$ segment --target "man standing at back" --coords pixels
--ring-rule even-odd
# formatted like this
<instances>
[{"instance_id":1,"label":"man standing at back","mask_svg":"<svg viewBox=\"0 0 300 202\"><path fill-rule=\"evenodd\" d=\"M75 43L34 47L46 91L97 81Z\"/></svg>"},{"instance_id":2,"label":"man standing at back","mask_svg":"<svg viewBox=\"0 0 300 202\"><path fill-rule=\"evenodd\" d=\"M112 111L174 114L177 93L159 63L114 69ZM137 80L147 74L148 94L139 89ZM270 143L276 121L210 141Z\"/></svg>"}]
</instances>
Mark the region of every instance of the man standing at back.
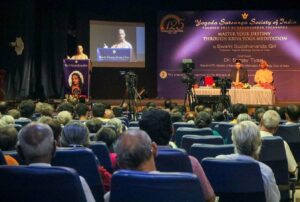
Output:
<instances>
[{"instance_id":1,"label":"man standing at back","mask_svg":"<svg viewBox=\"0 0 300 202\"><path fill-rule=\"evenodd\" d=\"M22 128L18 135L18 145L17 147L18 155L30 166L50 167L51 160L54 156L56 149L56 141L54 140L53 133L50 127L47 125L39 123L31 123ZM95 200L88 185L85 180L85 179L80 176L80 180L87 200L87 202L94 202Z\"/></svg>"}]
</instances>

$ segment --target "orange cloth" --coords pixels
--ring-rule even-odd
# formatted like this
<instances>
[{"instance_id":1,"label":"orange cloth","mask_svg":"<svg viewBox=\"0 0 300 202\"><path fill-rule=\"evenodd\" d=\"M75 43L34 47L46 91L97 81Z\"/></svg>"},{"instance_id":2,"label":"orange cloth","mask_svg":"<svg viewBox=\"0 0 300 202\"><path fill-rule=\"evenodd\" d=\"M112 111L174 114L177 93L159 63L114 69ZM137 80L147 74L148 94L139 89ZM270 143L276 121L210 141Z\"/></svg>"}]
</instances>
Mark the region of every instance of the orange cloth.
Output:
<instances>
[{"instance_id":1,"label":"orange cloth","mask_svg":"<svg viewBox=\"0 0 300 202\"><path fill-rule=\"evenodd\" d=\"M258 69L260 70L256 71L255 78L255 82L259 84L260 83L267 83L271 84L273 81L273 72L268 69Z\"/></svg>"},{"instance_id":2,"label":"orange cloth","mask_svg":"<svg viewBox=\"0 0 300 202\"><path fill-rule=\"evenodd\" d=\"M7 165L14 166L18 166L19 164L12 156L8 155L4 155L4 157L6 161Z\"/></svg>"}]
</instances>

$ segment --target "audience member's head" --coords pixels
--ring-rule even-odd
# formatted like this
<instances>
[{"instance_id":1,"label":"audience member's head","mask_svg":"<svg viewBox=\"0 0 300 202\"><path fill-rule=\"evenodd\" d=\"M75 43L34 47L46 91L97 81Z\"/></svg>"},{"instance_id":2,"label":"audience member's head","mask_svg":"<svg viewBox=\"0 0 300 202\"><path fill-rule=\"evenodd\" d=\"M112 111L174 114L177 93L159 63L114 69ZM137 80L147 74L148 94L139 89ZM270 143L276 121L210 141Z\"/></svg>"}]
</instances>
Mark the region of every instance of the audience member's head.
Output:
<instances>
[{"instance_id":1,"label":"audience member's head","mask_svg":"<svg viewBox=\"0 0 300 202\"><path fill-rule=\"evenodd\" d=\"M276 109L277 112L280 116L281 120L286 120L286 107L281 107L277 106Z\"/></svg>"},{"instance_id":2,"label":"audience member's head","mask_svg":"<svg viewBox=\"0 0 300 202\"><path fill-rule=\"evenodd\" d=\"M108 148L109 148L110 152L114 152L113 145L116 141L118 138L117 133L116 135L116 131L111 128L107 127L103 127L97 132L96 137L96 141L102 141L106 143Z\"/></svg>"},{"instance_id":3,"label":"audience member's head","mask_svg":"<svg viewBox=\"0 0 300 202\"><path fill-rule=\"evenodd\" d=\"M41 115L46 116L52 117L53 115L54 110L53 106L47 103L42 103L41 108L40 106L39 112Z\"/></svg>"},{"instance_id":4,"label":"audience member's head","mask_svg":"<svg viewBox=\"0 0 300 202\"><path fill-rule=\"evenodd\" d=\"M185 121L187 122L191 121L194 122L196 118L197 114L195 112L191 111L190 112L186 112L184 118Z\"/></svg>"},{"instance_id":5,"label":"audience member's head","mask_svg":"<svg viewBox=\"0 0 300 202\"><path fill-rule=\"evenodd\" d=\"M234 126L232 130L232 139L233 143L235 146L235 150L238 154L250 156L256 159L258 159L258 157L262 143L260 136L260 132L258 126L254 123L251 121L243 121Z\"/></svg>"},{"instance_id":6,"label":"audience member's head","mask_svg":"<svg viewBox=\"0 0 300 202\"><path fill-rule=\"evenodd\" d=\"M20 111L16 109L12 109L8 111L7 114L7 115L11 115L14 119L19 119L21 116L20 112L18 112Z\"/></svg>"},{"instance_id":7,"label":"audience member's head","mask_svg":"<svg viewBox=\"0 0 300 202\"><path fill-rule=\"evenodd\" d=\"M146 106L149 110L149 108L156 108L156 104L153 102L148 102L147 104L146 102Z\"/></svg>"},{"instance_id":8,"label":"audience member's head","mask_svg":"<svg viewBox=\"0 0 300 202\"><path fill-rule=\"evenodd\" d=\"M18 133L16 129L12 126L5 126L0 128L0 149L3 151L7 151L14 150L17 148L15 148L17 141L17 135Z\"/></svg>"},{"instance_id":9,"label":"audience member's head","mask_svg":"<svg viewBox=\"0 0 300 202\"><path fill-rule=\"evenodd\" d=\"M239 114L244 113L248 113L248 110L246 105L242 104L236 104L232 105L232 110L233 118L235 119L237 118Z\"/></svg>"},{"instance_id":10,"label":"audience member's head","mask_svg":"<svg viewBox=\"0 0 300 202\"><path fill-rule=\"evenodd\" d=\"M66 147L67 146L80 146L88 146L89 144L89 132L87 127L83 124L79 122L75 121L68 123L64 128L63 128L61 136L61 142L62 146Z\"/></svg>"},{"instance_id":11,"label":"audience member's head","mask_svg":"<svg viewBox=\"0 0 300 202\"><path fill-rule=\"evenodd\" d=\"M1 117L1 121L2 119L7 125L14 124L15 124L15 119L10 115L4 115Z\"/></svg>"},{"instance_id":12,"label":"audience member's head","mask_svg":"<svg viewBox=\"0 0 300 202\"><path fill-rule=\"evenodd\" d=\"M21 117L23 117L31 119L33 114L34 114L35 110L35 105L33 101L31 100L26 100L22 101L19 105L19 108Z\"/></svg>"},{"instance_id":13,"label":"audience member's head","mask_svg":"<svg viewBox=\"0 0 300 202\"><path fill-rule=\"evenodd\" d=\"M155 171L156 169L155 165L154 158L157 154L157 148L156 144L151 142L151 140L148 135L144 131L140 130L128 130L121 135L117 142L116 146L117 162L120 168L125 169L145 171Z\"/></svg>"},{"instance_id":14,"label":"audience member's head","mask_svg":"<svg viewBox=\"0 0 300 202\"><path fill-rule=\"evenodd\" d=\"M87 127L90 133L97 133L100 128L102 127L103 123L100 119L96 118L92 118L85 122L85 124Z\"/></svg>"},{"instance_id":15,"label":"audience member's head","mask_svg":"<svg viewBox=\"0 0 300 202\"><path fill-rule=\"evenodd\" d=\"M117 106L118 107L113 107L112 109L113 113L115 116L116 117L122 117L123 115L122 111L123 113L123 111L121 107Z\"/></svg>"},{"instance_id":16,"label":"audience member's head","mask_svg":"<svg viewBox=\"0 0 300 202\"><path fill-rule=\"evenodd\" d=\"M3 115L7 113L8 106L7 102L3 101L1 101L0 104L0 113Z\"/></svg>"},{"instance_id":17,"label":"audience member's head","mask_svg":"<svg viewBox=\"0 0 300 202\"><path fill-rule=\"evenodd\" d=\"M205 107L203 111L207 112L210 116L211 114L212 116L213 112L212 108L206 107Z\"/></svg>"},{"instance_id":18,"label":"audience member's head","mask_svg":"<svg viewBox=\"0 0 300 202\"><path fill-rule=\"evenodd\" d=\"M171 119L172 123L179 122L183 122L183 117L182 113L181 113L177 111L178 112L172 112L171 115Z\"/></svg>"},{"instance_id":19,"label":"audience member's head","mask_svg":"<svg viewBox=\"0 0 300 202\"><path fill-rule=\"evenodd\" d=\"M69 123L72 119L72 116L70 112L68 111L62 111L58 113L57 118L58 122L63 125L65 125Z\"/></svg>"},{"instance_id":20,"label":"audience member's head","mask_svg":"<svg viewBox=\"0 0 300 202\"><path fill-rule=\"evenodd\" d=\"M204 110L205 108L205 106L203 105L197 105L195 108L195 112L198 113Z\"/></svg>"},{"instance_id":21,"label":"audience member's head","mask_svg":"<svg viewBox=\"0 0 300 202\"><path fill-rule=\"evenodd\" d=\"M216 112L214 112L213 115L213 120L217 122L220 122L225 121L226 118L224 114L222 113L224 112L218 111Z\"/></svg>"},{"instance_id":22,"label":"audience member's head","mask_svg":"<svg viewBox=\"0 0 300 202\"><path fill-rule=\"evenodd\" d=\"M122 121L120 119L116 118L114 118L110 119L107 123L109 125L113 125L115 128L118 136L123 132L123 128Z\"/></svg>"},{"instance_id":23,"label":"audience member's head","mask_svg":"<svg viewBox=\"0 0 300 202\"><path fill-rule=\"evenodd\" d=\"M57 108L57 112L67 111L70 112L70 113L73 117L74 111L74 107L71 103L67 102L63 102L65 103L61 103Z\"/></svg>"},{"instance_id":24,"label":"audience member's head","mask_svg":"<svg viewBox=\"0 0 300 202\"><path fill-rule=\"evenodd\" d=\"M166 109L170 109L171 111L172 104L172 100L170 99L165 99L164 102L164 108Z\"/></svg>"},{"instance_id":25,"label":"audience member's head","mask_svg":"<svg viewBox=\"0 0 300 202\"><path fill-rule=\"evenodd\" d=\"M199 128L202 128L209 127L212 121L210 114L204 111L200 111L202 112L199 112L196 118L195 122L195 126Z\"/></svg>"},{"instance_id":26,"label":"audience member's head","mask_svg":"<svg viewBox=\"0 0 300 202\"><path fill-rule=\"evenodd\" d=\"M25 160L27 164L34 163L50 163L52 158L54 155L56 146L51 128L48 125L40 123L30 123L22 128L18 135L18 153L21 158Z\"/></svg>"},{"instance_id":27,"label":"audience member's head","mask_svg":"<svg viewBox=\"0 0 300 202\"><path fill-rule=\"evenodd\" d=\"M92 109L93 117L103 117L105 113L105 105L101 103L95 103L92 105Z\"/></svg>"},{"instance_id":28,"label":"audience member's head","mask_svg":"<svg viewBox=\"0 0 300 202\"><path fill-rule=\"evenodd\" d=\"M40 123L41 123L49 125L52 130L54 137L55 141L56 139L57 146L61 147L61 142L60 140L62 128L61 125L58 120L54 119L53 119L50 117L46 116L42 116L38 121Z\"/></svg>"},{"instance_id":29,"label":"audience member's head","mask_svg":"<svg viewBox=\"0 0 300 202\"><path fill-rule=\"evenodd\" d=\"M269 132L273 134L277 131L280 121L280 117L278 113L276 111L272 110L269 110L264 113L260 123L260 129L263 131Z\"/></svg>"},{"instance_id":30,"label":"audience member's head","mask_svg":"<svg viewBox=\"0 0 300 202\"><path fill-rule=\"evenodd\" d=\"M79 119L87 119L89 109L87 105L83 103L78 103L75 107L75 112L77 115Z\"/></svg>"},{"instance_id":31,"label":"audience member's head","mask_svg":"<svg viewBox=\"0 0 300 202\"><path fill-rule=\"evenodd\" d=\"M288 105L286 109L286 113L285 115L287 119L288 122L298 123L300 115L300 111L298 106L296 105Z\"/></svg>"},{"instance_id":32,"label":"audience member's head","mask_svg":"<svg viewBox=\"0 0 300 202\"><path fill-rule=\"evenodd\" d=\"M112 110L110 109L105 109L105 112L103 118L107 119L111 119L115 117Z\"/></svg>"},{"instance_id":33,"label":"audience member's head","mask_svg":"<svg viewBox=\"0 0 300 202\"><path fill-rule=\"evenodd\" d=\"M255 122L256 120L259 124L261 121L261 119L266 110L262 107L258 107L260 108L257 108L254 114L254 115Z\"/></svg>"},{"instance_id":34,"label":"audience member's head","mask_svg":"<svg viewBox=\"0 0 300 202\"><path fill-rule=\"evenodd\" d=\"M242 113L238 115L237 119L237 123L239 123L245 121L252 121L252 120L251 116L246 113Z\"/></svg>"},{"instance_id":35,"label":"audience member's head","mask_svg":"<svg viewBox=\"0 0 300 202\"><path fill-rule=\"evenodd\" d=\"M156 144L161 145L168 145L173 132L171 118L169 113L163 110L155 109L151 110L143 113L141 120L139 122L140 129L146 131L150 137Z\"/></svg>"}]
</instances>

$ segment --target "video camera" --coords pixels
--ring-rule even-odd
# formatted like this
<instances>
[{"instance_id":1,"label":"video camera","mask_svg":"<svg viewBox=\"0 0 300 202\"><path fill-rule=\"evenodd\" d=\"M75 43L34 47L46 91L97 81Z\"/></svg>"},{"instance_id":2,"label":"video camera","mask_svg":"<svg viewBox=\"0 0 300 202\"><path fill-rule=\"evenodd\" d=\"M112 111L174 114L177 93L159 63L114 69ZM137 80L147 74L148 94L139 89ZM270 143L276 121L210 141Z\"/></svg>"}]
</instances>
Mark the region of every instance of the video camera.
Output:
<instances>
[{"instance_id":1,"label":"video camera","mask_svg":"<svg viewBox=\"0 0 300 202\"><path fill-rule=\"evenodd\" d=\"M137 76L134 72L130 71L126 72L127 71L120 71L120 74L125 77L124 78L126 86L127 87L135 87L137 80Z\"/></svg>"},{"instance_id":2,"label":"video camera","mask_svg":"<svg viewBox=\"0 0 300 202\"><path fill-rule=\"evenodd\" d=\"M230 89L231 87L231 80L226 78L214 77L216 87L219 87L221 89L221 93L222 95L226 95L227 89Z\"/></svg>"},{"instance_id":3,"label":"video camera","mask_svg":"<svg viewBox=\"0 0 300 202\"><path fill-rule=\"evenodd\" d=\"M183 59L182 64L182 73L184 73L184 74L181 79L182 82L189 85L189 86L195 84L196 82L196 80L194 74L193 75L192 71L195 67L195 65L192 61L191 59Z\"/></svg>"}]
</instances>

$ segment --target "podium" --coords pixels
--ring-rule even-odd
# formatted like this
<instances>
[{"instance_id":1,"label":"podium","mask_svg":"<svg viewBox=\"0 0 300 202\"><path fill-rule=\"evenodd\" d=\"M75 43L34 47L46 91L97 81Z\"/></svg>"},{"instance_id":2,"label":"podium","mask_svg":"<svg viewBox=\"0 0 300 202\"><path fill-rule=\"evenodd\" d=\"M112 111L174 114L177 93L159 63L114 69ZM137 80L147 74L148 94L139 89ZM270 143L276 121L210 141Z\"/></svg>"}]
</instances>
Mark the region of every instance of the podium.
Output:
<instances>
[{"instance_id":1,"label":"podium","mask_svg":"<svg viewBox=\"0 0 300 202\"><path fill-rule=\"evenodd\" d=\"M89 98L90 93L90 68L91 64L90 60L81 60L69 59L65 59L63 60L64 70L64 89L65 95L71 95L76 98Z\"/></svg>"}]
</instances>

